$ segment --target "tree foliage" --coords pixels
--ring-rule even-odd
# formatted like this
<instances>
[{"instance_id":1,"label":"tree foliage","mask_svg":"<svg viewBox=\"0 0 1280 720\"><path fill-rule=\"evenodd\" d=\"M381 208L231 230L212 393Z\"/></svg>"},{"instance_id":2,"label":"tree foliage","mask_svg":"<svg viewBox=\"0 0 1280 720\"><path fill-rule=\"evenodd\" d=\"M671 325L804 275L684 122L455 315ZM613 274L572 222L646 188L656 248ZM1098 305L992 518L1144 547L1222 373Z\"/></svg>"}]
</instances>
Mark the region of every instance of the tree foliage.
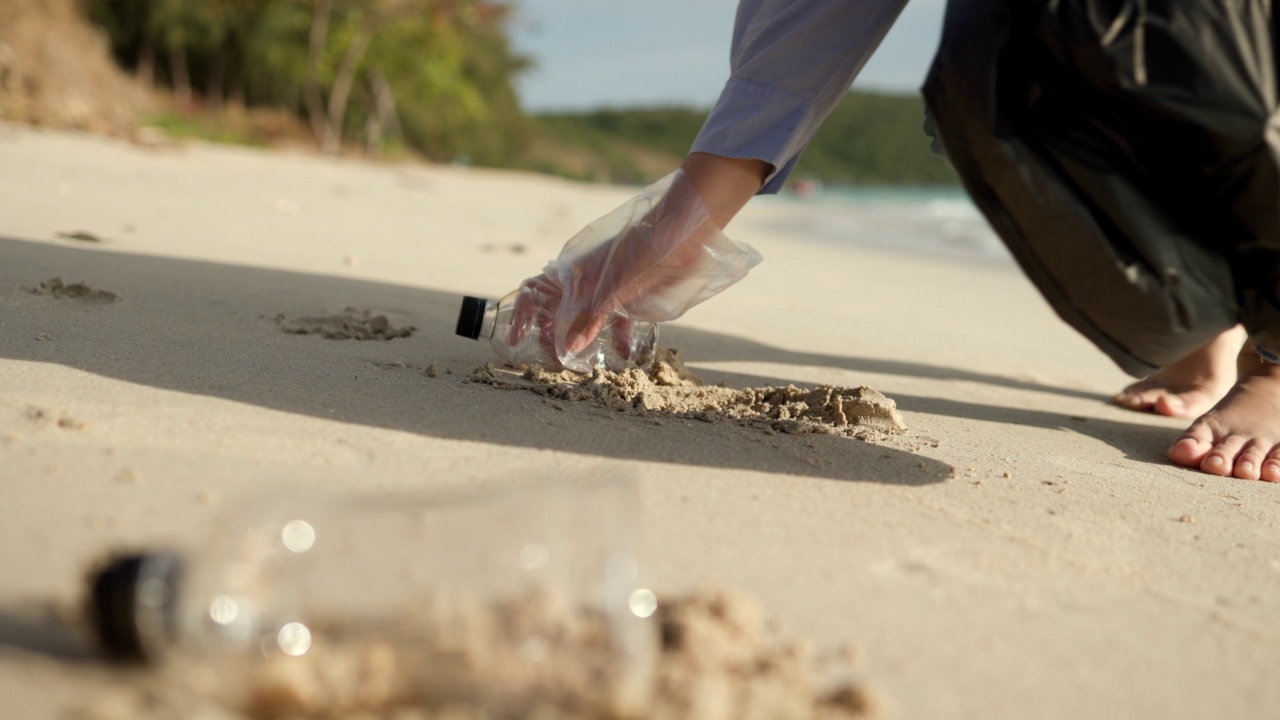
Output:
<instances>
[{"instance_id":1,"label":"tree foliage","mask_svg":"<svg viewBox=\"0 0 1280 720\"><path fill-rule=\"evenodd\" d=\"M498 162L516 153L525 133L512 81L529 63L514 53L505 33L510 11L506 5L485 0L89 0L90 17L107 30L117 59L145 80L170 86L179 104L191 111L216 110L228 101L242 105L285 108L306 119L324 150L336 152L342 143L359 142L378 154L387 143L403 143L433 159L450 160L464 155L481 162Z\"/></svg>"}]
</instances>

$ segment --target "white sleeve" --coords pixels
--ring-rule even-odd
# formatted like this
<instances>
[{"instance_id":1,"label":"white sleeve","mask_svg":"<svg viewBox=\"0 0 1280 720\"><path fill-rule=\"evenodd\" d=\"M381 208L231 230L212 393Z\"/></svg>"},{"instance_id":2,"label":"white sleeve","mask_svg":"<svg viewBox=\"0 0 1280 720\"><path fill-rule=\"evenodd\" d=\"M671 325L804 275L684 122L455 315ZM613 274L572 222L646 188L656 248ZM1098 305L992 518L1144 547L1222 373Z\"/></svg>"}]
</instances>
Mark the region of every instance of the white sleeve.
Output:
<instances>
[{"instance_id":1,"label":"white sleeve","mask_svg":"<svg viewBox=\"0 0 1280 720\"><path fill-rule=\"evenodd\" d=\"M739 0L731 53L731 76L690 150L731 157L760 159L774 166L761 193L777 193L814 133L846 93L851 83L886 35L905 5L907 0Z\"/></svg>"}]
</instances>

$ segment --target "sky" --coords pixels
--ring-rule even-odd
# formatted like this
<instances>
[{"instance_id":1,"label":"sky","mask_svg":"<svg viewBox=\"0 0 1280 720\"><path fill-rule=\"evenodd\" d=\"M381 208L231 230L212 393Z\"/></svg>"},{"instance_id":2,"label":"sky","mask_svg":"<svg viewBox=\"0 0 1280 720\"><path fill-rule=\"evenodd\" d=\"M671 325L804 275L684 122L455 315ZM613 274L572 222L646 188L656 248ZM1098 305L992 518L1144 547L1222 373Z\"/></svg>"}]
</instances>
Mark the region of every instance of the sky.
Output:
<instances>
[{"instance_id":1,"label":"sky","mask_svg":"<svg viewBox=\"0 0 1280 720\"><path fill-rule=\"evenodd\" d=\"M536 66L517 83L523 106L530 111L576 110L669 104L710 108L727 78L729 50L736 0L516 0L517 16L512 28L517 50L533 59ZM855 88L905 91L917 91L930 64L939 34L946 0L911 0L895 26L855 83Z\"/></svg>"}]
</instances>

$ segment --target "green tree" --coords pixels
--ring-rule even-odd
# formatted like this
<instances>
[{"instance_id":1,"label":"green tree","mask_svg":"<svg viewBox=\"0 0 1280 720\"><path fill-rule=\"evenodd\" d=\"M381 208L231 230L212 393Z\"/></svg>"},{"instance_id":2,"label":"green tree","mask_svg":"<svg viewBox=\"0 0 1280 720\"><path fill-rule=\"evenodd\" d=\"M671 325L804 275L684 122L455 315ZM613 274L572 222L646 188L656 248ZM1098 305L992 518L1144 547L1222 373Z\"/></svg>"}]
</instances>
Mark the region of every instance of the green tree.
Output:
<instances>
[{"instance_id":1,"label":"green tree","mask_svg":"<svg viewBox=\"0 0 1280 720\"><path fill-rule=\"evenodd\" d=\"M436 159L471 155L492 162L509 161L524 133L512 81L528 63L515 55L507 38L508 6L485 0L90 0L91 16L109 31L117 57L149 82L164 71L181 107L197 107L202 101L215 112L227 97L244 104L284 108L306 119L319 145L327 152L337 152L344 142L360 139L371 152L380 152L388 140L402 141Z\"/></svg>"},{"instance_id":2,"label":"green tree","mask_svg":"<svg viewBox=\"0 0 1280 720\"><path fill-rule=\"evenodd\" d=\"M337 152L351 117L365 119L366 146L379 148L388 129L401 133L407 126L415 131L409 138L431 154L439 154L441 148L429 146L431 132L421 132L424 106L438 113L463 119L452 124L455 131L468 122L484 126L493 118L489 98L514 97L509 88L515 73L524 65L512 56L504 35L505 7L477 0L315 0L310 32L305 97L309 120L319 143L326 152ZM401 122L399 97L409 99L405 109L415 118L411 123ZM477 67L497 68L498 72L474 72ZM457 138L446 138L446 144L456 144Z\"/></svg>"}]
</instances>

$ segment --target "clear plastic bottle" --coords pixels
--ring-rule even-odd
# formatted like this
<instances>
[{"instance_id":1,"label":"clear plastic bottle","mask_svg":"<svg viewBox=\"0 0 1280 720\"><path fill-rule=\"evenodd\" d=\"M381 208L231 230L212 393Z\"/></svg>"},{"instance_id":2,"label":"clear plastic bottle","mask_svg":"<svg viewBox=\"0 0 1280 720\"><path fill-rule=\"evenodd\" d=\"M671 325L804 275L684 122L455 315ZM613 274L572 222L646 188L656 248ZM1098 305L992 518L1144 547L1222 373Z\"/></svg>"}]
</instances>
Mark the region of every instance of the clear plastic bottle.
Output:
<instances>
[{"instance_id":1,"label":"clear plastic bottle","mask_svg":"<svg viewBox=\"0 0 1280 720\"><path fill-rule=\"evenodd\" d=\"M524 317L516 311L517 303L528 302L528 307L541 308L549 305L538 296L539 290L531 285L525 285L497 301L471 296L464 296L459 314L456 332L461 336L479 340L489 340L495 353L502 362L515 365L527 364L558 368L561 364L555 352L555 338L547 335L536 312ZM578 371L601 367L619 371L630 366L646 367L652 362L657 344L658 328L656 323L632 322L619 315L601 331L593 345L594 355L585 359L585 366L570 368Z\"/></svg>"},{"instance_id":2,"label":"clear plastic bottle","mask_svg":"<svg viewBox=\"0 0 1280 720\"><path fill-rule=\"evenodd\" d=\"M632 545L636 503L633 488L625 482L550 487L431 500L418 498L274 500L259 502L233 515L196 554L152 553L119 558L94 578L92 610L104 647L116 657L153 662L179 655L213 671L219 686L208 690L237 711L257 717L337 717L418 708L434 711L465 709L477 717L524 717L551 706L567 716L640 717L647 702L656 646L655 597L639 586Z\"/></svg>"},{"instance_id":3,"label":"clear plastic bottle","mask_svg":"<svg viewBox=\"0 0 1280 720\"><path fill-rule=\"evenodd\" d=\"M645 367L652 361L657 342L657 324L677 319L689 309L743 279L762 258L753 248L731 241L713 221L692 180L679 169L577 232L539 274L499 301L473 297L464 298L456 333L473 339L489 339L498 357L506 363L563 367L582 374L603 367L619 371L631 365ZM555 312L560 317L594 318L596 313L619 305L599 334L584 347L570 351L548 326L551 319L537 314Z\"/></svg>"}]
</instances>

